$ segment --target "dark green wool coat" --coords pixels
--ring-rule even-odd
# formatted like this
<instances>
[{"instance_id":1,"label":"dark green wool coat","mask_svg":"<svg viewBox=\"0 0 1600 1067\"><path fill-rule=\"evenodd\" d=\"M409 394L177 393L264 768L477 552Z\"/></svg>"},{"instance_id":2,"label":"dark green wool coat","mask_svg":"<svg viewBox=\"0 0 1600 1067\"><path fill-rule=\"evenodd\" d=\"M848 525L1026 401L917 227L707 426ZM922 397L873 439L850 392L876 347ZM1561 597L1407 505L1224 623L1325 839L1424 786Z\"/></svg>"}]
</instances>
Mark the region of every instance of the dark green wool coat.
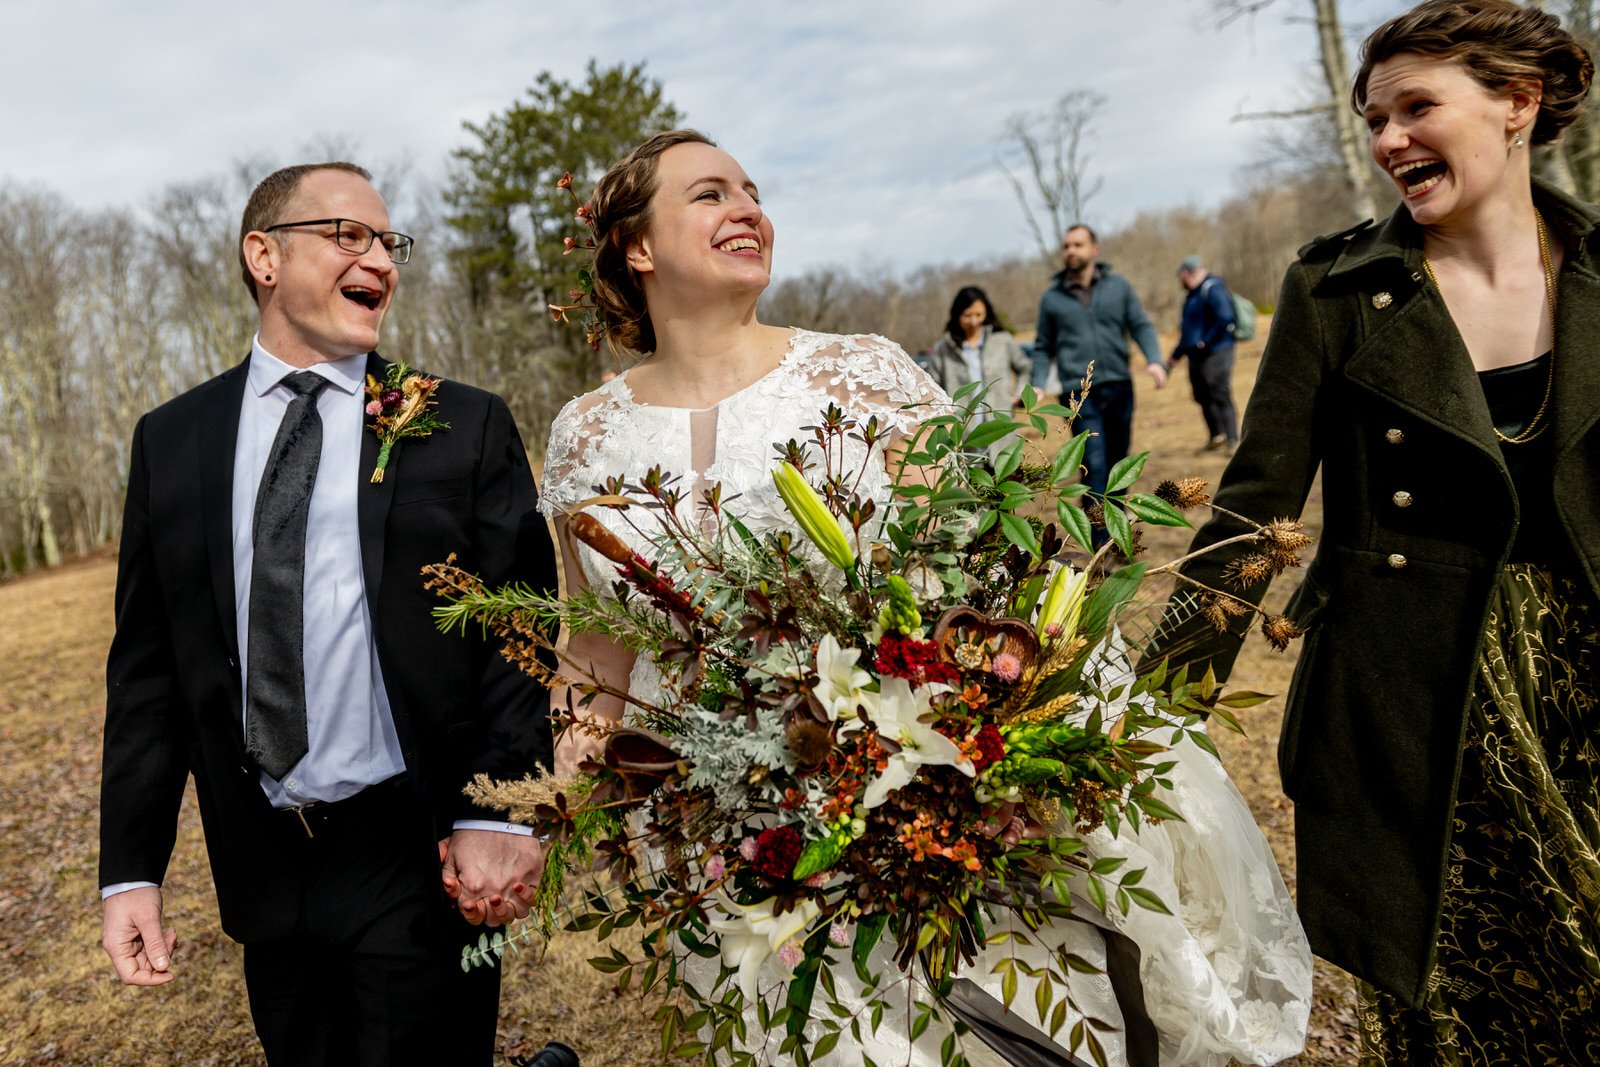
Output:
<instances>
[{"instance_id":1,"label":"dark green wool coat","mask_svg":"<svg viewBox=\"0 0 1600 1067\"><path fill-rule=\"evenodd\" d=\"M1244 423L1242 441L1216 493L1219 506L1260 521L1299 515L1320 466L1325 532L1287 614L1307 630L1286 706L1279 756L1284 790L1296 803L1298 904L1314 951L1355 975L1416 1003L1432 963L1469 696L1493 583L1508 557L1520 516L1474 365L1436 289L1425 281L1420 230L1402 206L1388 221L1311 243L1287 274ZM1600 251L1595 248L1600 212L1535 183L1535 200L1567 256L1558 285L1553 407L1555 509L1577 574L1600 598ZM1183 662L1209 660L1223 677L1231 667L1243 633L1217 634L1203 619L1191 618L1149 652ZM1252 548L1243 545L1200 558L1185 573L1224 589L1223 567ZM1243 524L1219 514L1194 539L1198 548L1245 531ZM1247 594L1259 602L1265 583Z\"/></svg>"}]
</instances>

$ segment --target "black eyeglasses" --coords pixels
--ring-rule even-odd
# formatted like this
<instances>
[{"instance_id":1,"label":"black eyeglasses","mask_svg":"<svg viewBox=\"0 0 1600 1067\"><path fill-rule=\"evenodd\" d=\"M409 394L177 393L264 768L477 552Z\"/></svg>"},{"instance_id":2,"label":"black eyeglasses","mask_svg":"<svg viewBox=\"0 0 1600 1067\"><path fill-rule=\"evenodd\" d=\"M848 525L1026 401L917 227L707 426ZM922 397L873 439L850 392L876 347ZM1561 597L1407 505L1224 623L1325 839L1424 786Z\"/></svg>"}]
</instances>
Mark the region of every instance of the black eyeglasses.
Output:
<instances>
[{"instance_id":1,"label":"black eyeglasses","mask_svg":"<svg viewBox=\"0 0 1600 1067\"><path fill-rule=\"evenodd\" d=\"M375 240L380 240L391 259L396 265L408 262L414 242L410 236L391 231L376 231L371 227L358 221L339 218L330 218L277 224L265 228L264 232L303 227L332 225L336 228L331 236L342 250L357 255L363 255L371 248Z\"/></svg>"}]
</instances>

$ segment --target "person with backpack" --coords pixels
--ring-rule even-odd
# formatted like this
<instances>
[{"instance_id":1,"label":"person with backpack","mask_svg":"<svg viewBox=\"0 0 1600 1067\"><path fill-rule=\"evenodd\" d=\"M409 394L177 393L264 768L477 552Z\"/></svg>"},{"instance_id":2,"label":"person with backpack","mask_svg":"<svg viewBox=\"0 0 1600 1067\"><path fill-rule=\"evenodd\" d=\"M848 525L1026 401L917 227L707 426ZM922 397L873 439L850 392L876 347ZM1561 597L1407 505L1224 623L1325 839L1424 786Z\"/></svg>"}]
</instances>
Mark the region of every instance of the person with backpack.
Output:
<instances>
[{"instance_id":1,"label":"person with backpack","mask_svg":"<svg viewBox=\"0 0 1600 1067\"><path fill-rule=\"evenodd\" d=\"M1189 377L1195 402L1200 406L1208 432L1208 439L1199 452L1223 450L1230 456L1238 441L1238 417L1231 393L1231 379L1234 362L1236 334L1240 321L1235 299L1222 279L1208 272L1201 257L1192 254L1181 261L1177 273L1187 292L1182 311L1180 335L1169 361L1174 364L1185 357L1189 357Z\"/></svg>"}]
</instances>

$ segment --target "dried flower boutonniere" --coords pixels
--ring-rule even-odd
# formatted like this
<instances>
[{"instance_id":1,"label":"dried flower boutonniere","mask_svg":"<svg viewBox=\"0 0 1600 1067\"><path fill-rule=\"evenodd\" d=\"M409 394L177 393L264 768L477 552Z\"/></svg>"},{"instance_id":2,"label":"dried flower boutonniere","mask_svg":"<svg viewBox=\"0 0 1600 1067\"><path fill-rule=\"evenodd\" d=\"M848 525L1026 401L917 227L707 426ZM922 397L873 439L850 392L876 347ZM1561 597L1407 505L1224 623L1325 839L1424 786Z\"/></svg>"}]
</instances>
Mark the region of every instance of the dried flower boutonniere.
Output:
<instances>
[{"instance_id":1,"label":"dried flower boutonniere","mask_svg":"<svg viewBox=\"0 0 1600 1067\"><path fill-rule=\"evenodd\" d=\"M429 436L435 429L449 429L449 424L440 421L430 409L437 402L431 397L441 381L413 371L402 361L390 365L381 384L373 375L367 375L365 390L369 400L364 409L373 420L369 426L378 436L380 449L370 483L381 483L393 448L401 438Z\"/></svg>"}]
</instances>

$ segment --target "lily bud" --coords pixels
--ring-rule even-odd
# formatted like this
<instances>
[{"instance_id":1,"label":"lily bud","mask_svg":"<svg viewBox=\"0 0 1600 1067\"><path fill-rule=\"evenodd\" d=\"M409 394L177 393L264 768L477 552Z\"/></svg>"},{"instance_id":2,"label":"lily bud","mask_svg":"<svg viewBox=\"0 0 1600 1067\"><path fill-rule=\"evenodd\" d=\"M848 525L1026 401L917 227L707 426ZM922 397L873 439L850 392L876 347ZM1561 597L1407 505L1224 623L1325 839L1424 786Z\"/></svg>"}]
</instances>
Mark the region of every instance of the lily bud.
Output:
<instances>
[{"instance_id":1,"label":"lily bud","mask_svg":"<svg viewBox=\"0 0 1600 1067\"><path fill-rule=\"evenodd\" d=\"M772 476L779 493L789 511L805 534L817 547L825 558L848 573L853 574L856 563L856 556L837 521L821 497L792 464L783 462L773 469Z\"/></svg>"},{"instance_id":2,"label":"lily bud","mask_svg":"<svg viewBox=\"0 0 1600 1067\"><path fill-rule=\"evenodd\" d=\"M1053 574L1047 586L1041 605L1037 628L1045 642L1059 640L1070 641L1076 634L1087 586L1087 574L1078 571L1069 564L1063 564Z\"/></svg>"}]
</instances>

